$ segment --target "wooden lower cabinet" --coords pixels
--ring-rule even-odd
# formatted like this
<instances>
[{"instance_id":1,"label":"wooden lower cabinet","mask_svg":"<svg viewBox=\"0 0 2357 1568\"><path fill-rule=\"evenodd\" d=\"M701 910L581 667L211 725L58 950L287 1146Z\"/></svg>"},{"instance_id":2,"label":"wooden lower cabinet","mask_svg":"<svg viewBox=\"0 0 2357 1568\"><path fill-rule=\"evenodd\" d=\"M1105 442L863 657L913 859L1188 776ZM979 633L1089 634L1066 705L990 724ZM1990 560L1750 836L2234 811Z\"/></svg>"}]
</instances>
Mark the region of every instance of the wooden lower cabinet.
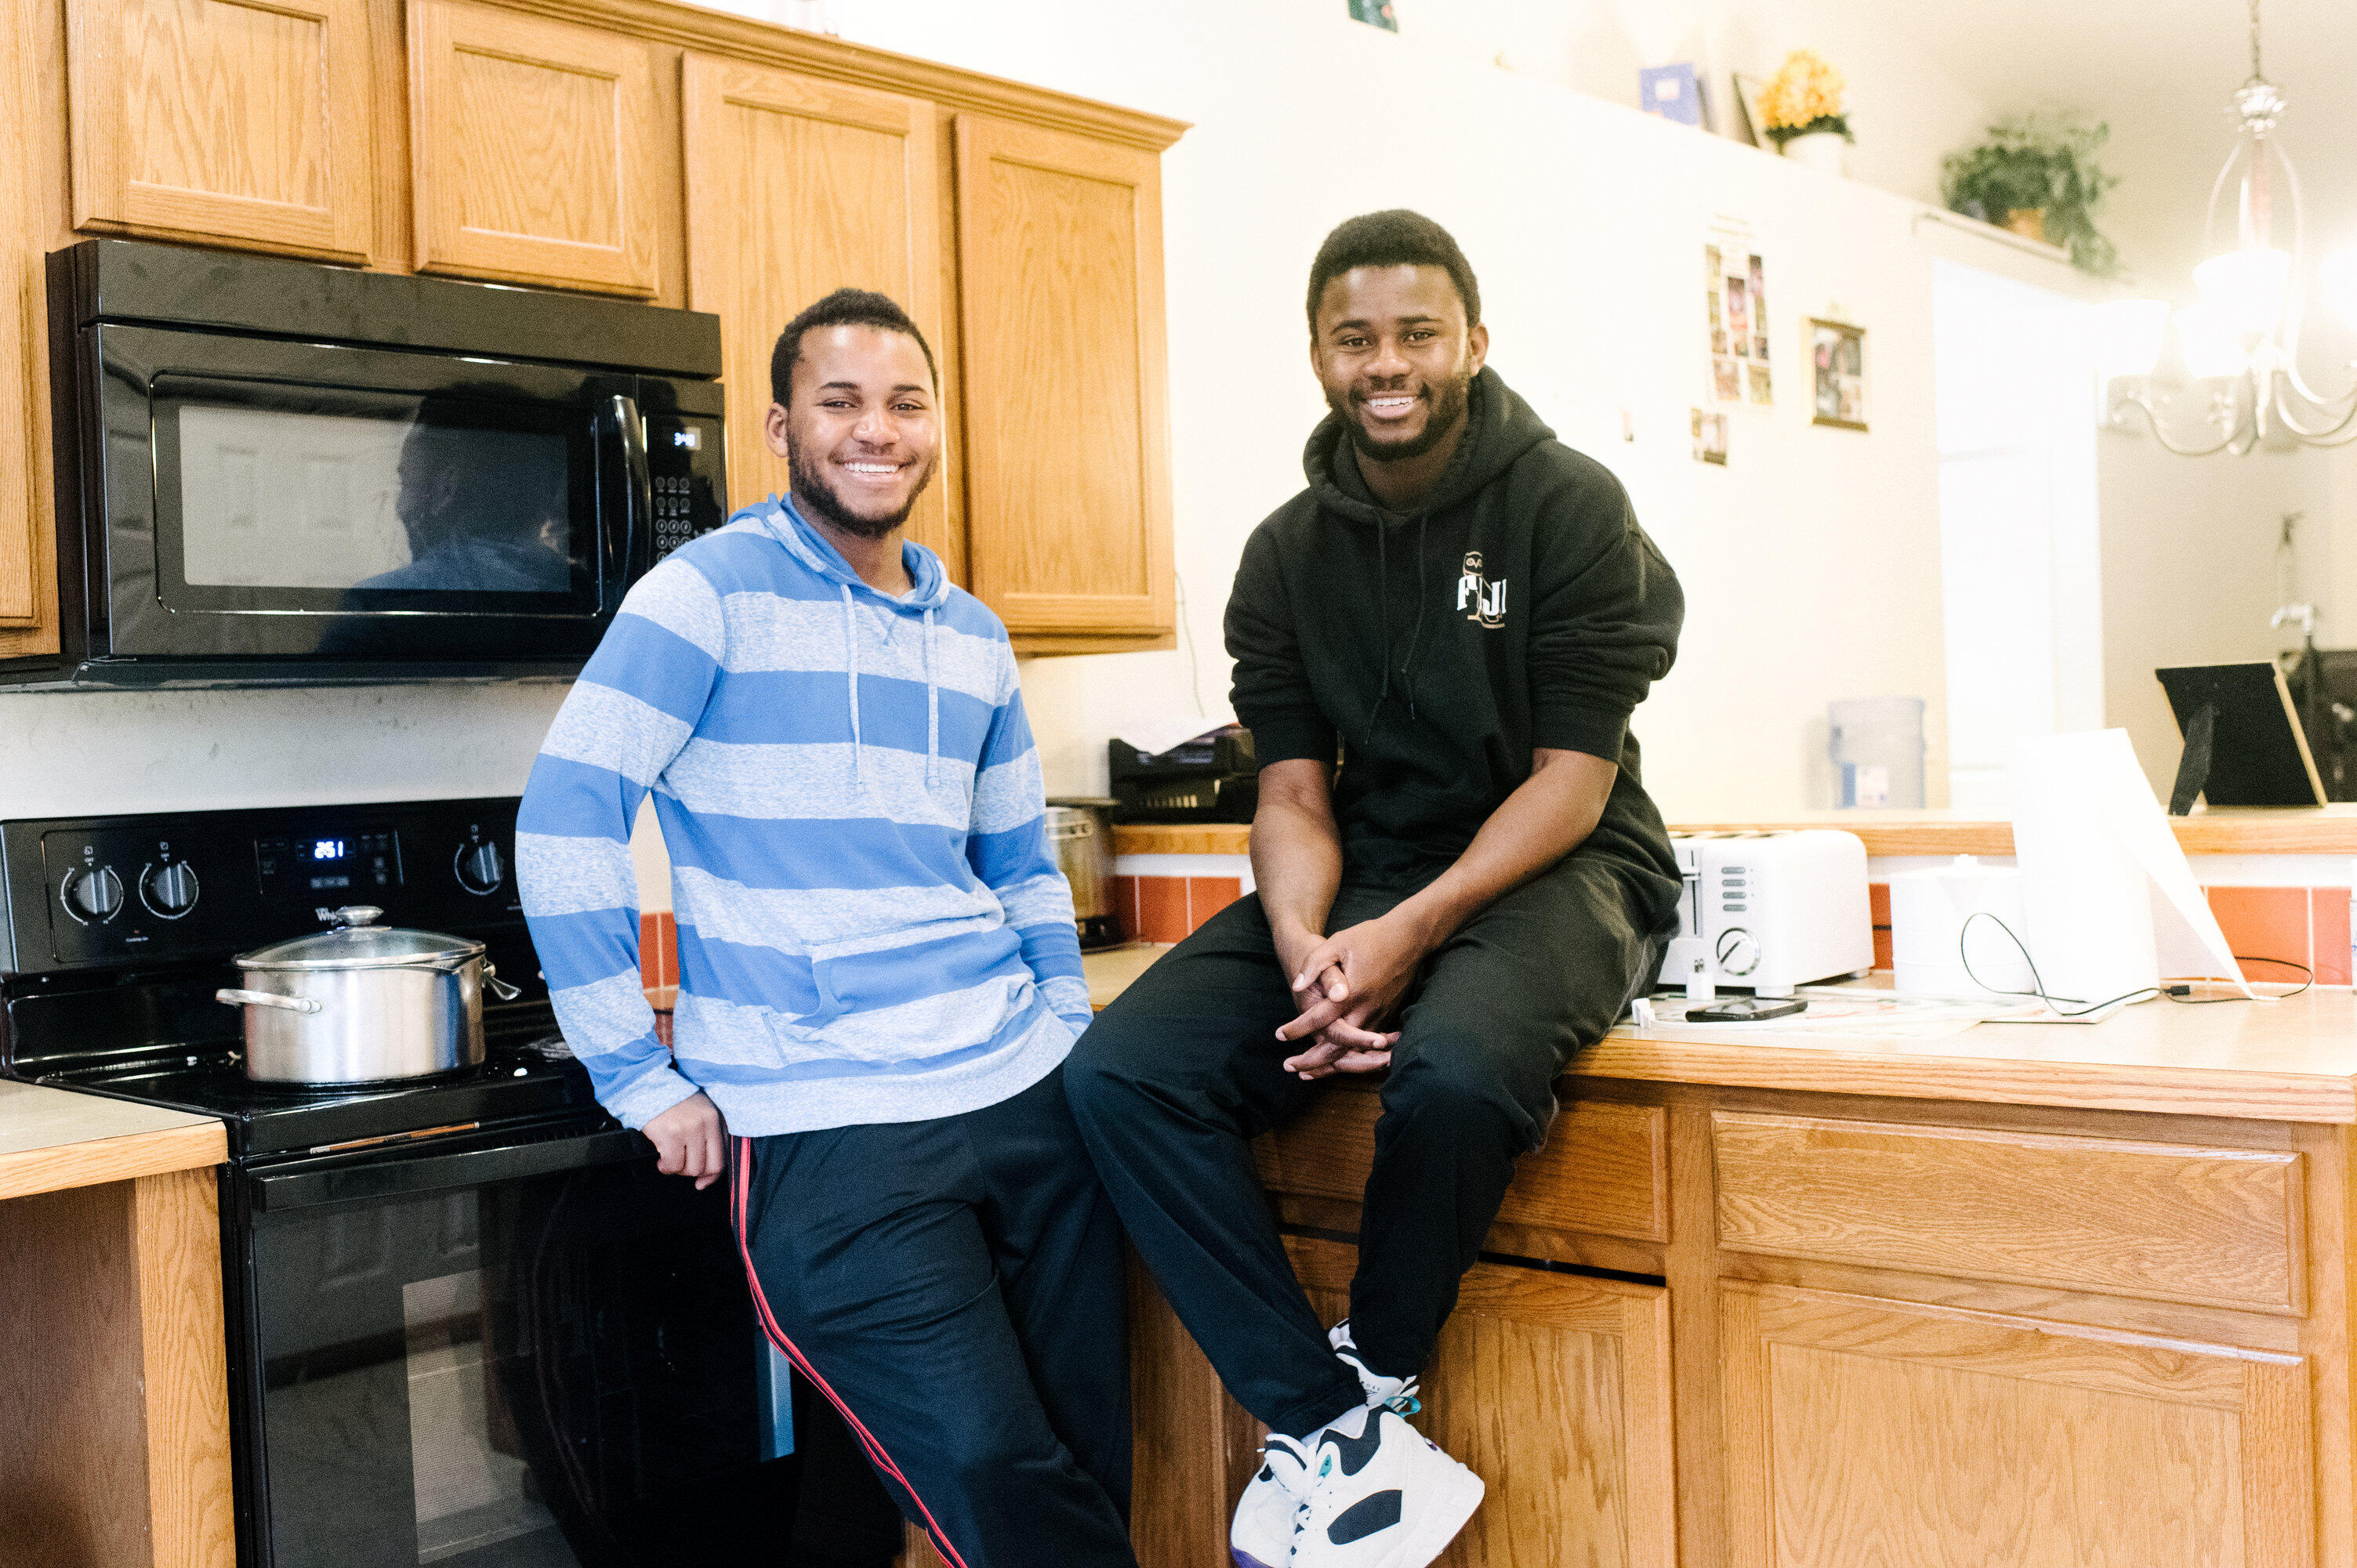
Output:
<instances>
[{"instance_id":1,"label":"wooden lower cabinet","mask_svg":"<svg viewBox=\"0 0 2357 1568\"><path fill-rule=\"evenodd\" d=\"M1676 1563L1668 1294L1662 1287L1529 1267L1480 1263L1464 1277L1458 1304L1420 1384L1426 1410L1413 1423L1482 1477L1489 1488L1480 1509L1437 1563L1449 1568L1670 1568ZM1355 1249L1331 1241L1288 1237L1287 1250L1322 1321L1346 1316ZM1149 1568L1218 1561L1200 1554L1144 1561Z\"/></svg>"},{"instance_id":2,"label":"wooden lower cabinet","mask_svg":"<svg viewBox=\"0 0 2357 1568\"><path fill-rule=\"evenodd\" d=\"M2302 1358L1904 1302L1728 1281L1722 1287L1720 1319L1731 1563L1737 1568L2305 1568L2313 1559L2309 1365Z\"/></svg>"}]
</instances>

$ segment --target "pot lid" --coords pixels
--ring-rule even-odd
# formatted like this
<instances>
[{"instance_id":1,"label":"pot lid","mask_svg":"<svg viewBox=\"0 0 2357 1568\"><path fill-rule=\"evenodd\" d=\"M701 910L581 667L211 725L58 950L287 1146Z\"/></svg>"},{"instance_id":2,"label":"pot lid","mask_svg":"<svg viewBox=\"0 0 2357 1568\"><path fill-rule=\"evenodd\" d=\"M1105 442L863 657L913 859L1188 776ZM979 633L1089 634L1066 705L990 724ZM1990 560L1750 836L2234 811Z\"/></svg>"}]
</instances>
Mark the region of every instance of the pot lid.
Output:
<instances>
[{"instance_id":1,"label":"pot lid","mask_svg":"<svg viewBox=\"0 0 2357 1568\"><path fill-rule=\"evenodd\" d=\"M242 969L268 972L422 968L454 970L486 951L486 943L421 929L374 926L383 912L375 907L355 906L335 910L336 929L269 945L235 957L233 961Z\"/></svg>"}]
</instances>

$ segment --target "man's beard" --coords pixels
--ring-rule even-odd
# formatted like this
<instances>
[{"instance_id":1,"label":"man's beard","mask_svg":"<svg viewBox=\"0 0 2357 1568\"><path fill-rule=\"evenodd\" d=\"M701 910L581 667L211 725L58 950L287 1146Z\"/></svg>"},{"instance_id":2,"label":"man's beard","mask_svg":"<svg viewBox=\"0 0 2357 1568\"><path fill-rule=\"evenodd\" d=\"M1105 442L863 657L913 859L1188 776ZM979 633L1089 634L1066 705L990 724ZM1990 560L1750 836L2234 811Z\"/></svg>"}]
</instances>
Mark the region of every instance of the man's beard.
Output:
<instances>
[{"instance_id":1,"label":"man's beard","mask_svg":"<svg viewBox=\"0 0 2357 1568\"><path fill-rule=\"evenodd\" d=\"M897 512L885 518L866 518L852 511L821 473L819 466L807 460L803 446L789 427L787 434L790 486L795 501L834 527L856 537L872 540L883 538L905 523L933 475L938 457L930 459L909 495L909 502Z\"/></svg>"},{"instance_id":2,"label":"man's beard","mask_svg":"<svg viewBox=\"0 0 2357 1568\"><path fill-rule=\"evenodd\" d=\"M1383 462L1414 459L1431 451L1456 428L1469 404L1470 373L1427 384L1431 398L1426 422L1419 435L1407 440L1388 442L1376 439L1358 416L1350 395L1329 395L1329 406L1340 418L1355 450L1363 457Z\"/></svg>"}]
</instances>

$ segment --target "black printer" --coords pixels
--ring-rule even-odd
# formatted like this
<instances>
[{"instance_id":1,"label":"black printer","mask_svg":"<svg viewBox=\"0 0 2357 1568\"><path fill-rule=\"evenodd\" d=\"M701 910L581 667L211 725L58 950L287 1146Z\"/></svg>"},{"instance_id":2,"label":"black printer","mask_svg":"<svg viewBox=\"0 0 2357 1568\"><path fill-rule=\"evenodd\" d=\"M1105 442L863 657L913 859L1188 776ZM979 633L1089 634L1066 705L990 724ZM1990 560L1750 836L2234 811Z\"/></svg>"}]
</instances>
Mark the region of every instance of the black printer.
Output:
<instances>
[{"instance_id":1,"label":"black printer","mask_svg":"<svg viewBox=\"0 0 2357 1568\"><path fill-rule=\"evenodd\" d=\"M1110 790L1116 803L1112 819L1121 823L1158 823L1251 822L1257 801L1257 769L1250 731L1231 724L1158 753L1146 753L1117 738L1108 742Z\"/></svg>"}]
</instances>

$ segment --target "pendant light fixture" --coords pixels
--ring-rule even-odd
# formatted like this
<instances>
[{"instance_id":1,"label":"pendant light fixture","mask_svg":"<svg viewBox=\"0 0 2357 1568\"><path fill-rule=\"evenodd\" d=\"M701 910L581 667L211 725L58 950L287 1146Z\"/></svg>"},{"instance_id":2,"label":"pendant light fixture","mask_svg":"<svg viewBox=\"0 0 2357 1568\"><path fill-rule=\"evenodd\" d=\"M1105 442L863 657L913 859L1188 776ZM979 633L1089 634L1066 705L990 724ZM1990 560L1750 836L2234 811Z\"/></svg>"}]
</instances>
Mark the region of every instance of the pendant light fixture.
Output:
<instances>
[{"instance_id":1,"label":"pendant light fixture","mask_svg":"<svg viewBox=\"0 0 2357 1568\"><path fill-rule=\"evenodd\" d=\"M2098 307L2097 351L2104 424L2125 430L2143 422L2167 450L2187 456L2243 455L2277 436L2317 446L2357 439L2357 360L2336 373L2342 386L2320 391L2309 385L2298 369L2305 239L2298 176L2274 134L2286 109L2285 94L2262 71L2259 0L2250 0L2251 75L2231 100L2239 128L2235 146L2213 185L2205 222L2206 260L2192 272L2198 300L2174 312L2161 300L2121 300ZM2320 289L2343 320L2357 328L2357 243L2330 256L2316 272ZM2156 375L2172 325L2184 379Z\"/></svg>"}]
</instances>

